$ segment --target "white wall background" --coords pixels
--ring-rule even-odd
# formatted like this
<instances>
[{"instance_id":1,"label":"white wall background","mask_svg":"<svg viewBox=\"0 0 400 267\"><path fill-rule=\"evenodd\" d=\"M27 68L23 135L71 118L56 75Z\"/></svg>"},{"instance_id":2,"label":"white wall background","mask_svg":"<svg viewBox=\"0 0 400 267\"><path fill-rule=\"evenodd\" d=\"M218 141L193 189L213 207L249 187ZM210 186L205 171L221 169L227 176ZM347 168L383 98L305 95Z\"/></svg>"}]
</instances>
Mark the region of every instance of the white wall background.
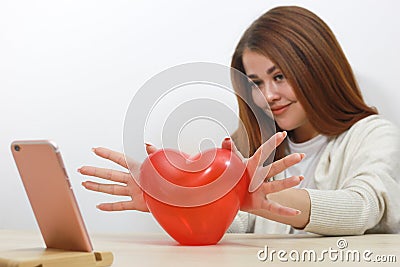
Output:
<instances>
[{"instance_id":1,"label":"white wall background","mask_svg":"<svg viewBox=\"0 0 400 267\"><path fill-rule=\"evenodd\" d=\"M294 4L309 8L325 20L334 31L356 73L368 104L374 105L389 119L400 125L400 92L399 88L400 40L400 2L394 0L310 1L160 1L104 1L100 0L82 1L33 1L1 0L0 8L0 229L37 229L36 224L10 152L9 145L14 139L53 139L59 144L80 206L90 232L153 232L162 230L149 214L133 212L106 213L97 211L95 207L97 203L116 199L86 191L79 184L86 179L74 171L80 166L90 164L106 167L116 167L95 157L90 149L95 146L103 146L122 151L123 120L130 100L145 81L166 68L186 62L205 61L229 65L234 48L242 33L251 22L267 10L281 4Z\"/></svg>"}]
</instances>

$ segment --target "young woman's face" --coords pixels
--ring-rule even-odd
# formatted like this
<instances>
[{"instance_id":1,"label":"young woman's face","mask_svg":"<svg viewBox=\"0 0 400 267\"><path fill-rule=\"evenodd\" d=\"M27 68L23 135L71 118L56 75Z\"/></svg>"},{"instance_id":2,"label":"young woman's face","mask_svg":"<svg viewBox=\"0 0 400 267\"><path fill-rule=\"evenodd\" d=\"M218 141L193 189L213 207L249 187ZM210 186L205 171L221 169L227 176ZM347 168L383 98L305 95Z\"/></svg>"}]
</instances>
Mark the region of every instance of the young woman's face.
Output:
<instances>
[{"instance_id":1,"label":"young woman's face","mask_svg":"<svg viewBox=\"0 0 400 267\"><path fill-rule=\"evenodd\" d=\"M311 133L310 127L312 128L307 118L305 111L299 101L298 101L292 88L281 71L270 59L259 53L246 49L243 54L242 60L246 74L258 87L252 88L252 94L253 100L257 106L264 110L268 114L270 114L269 107L273 114L275 121L281 129L288 131L294 130L294 134L308 135L312 135L299 137L299 139L309 139L316 134Z\"/></svg>"}]
</instances>

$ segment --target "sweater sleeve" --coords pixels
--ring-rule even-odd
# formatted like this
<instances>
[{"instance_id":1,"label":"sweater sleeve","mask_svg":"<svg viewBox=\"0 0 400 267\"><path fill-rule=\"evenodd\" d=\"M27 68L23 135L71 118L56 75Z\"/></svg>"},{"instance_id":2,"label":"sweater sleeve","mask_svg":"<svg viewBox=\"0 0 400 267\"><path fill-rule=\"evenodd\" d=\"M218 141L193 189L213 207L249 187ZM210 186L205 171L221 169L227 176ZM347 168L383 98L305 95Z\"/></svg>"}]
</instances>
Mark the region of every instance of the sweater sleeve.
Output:
<instances>
[{"instance_id":1,"label":"sweater sleeve","mask_svg":"<svg viewBox=\"0 0 400 267\"><path fill-rule=\"evenodd\" d=\"M316 177L320 184L320 189L307 189L311 202L310 219L304 230L310 232L325 235L356 235L368 232L375 233L397 233L400 229L400 216L397 212L400 208L400 187L399 183L400 163L400 134L397 127L387 121L375 123L369 123L365 125L358 125L354 131L350 132L343 138L337 140L336 149L332 149L325 162L322 162L321 172L315 174L328 177ZM324 182L331 185L324 187Z\"/></svg>"},{"instance_id":2,"label":"sweater sleeve","mask_svg":"<svg viewBox=\"0 0 400 267\"><path fill-rule=\"evenodd\" d=\"M240 211L239 211L236 216L234 220L230 226L227 231L227 233L248 233L253 232L255 221L255 215L246 212Z\"/></svg>"},{"instance_id":3,"label":"sweater sleeve","mask_svg":"<svg viewBox=\"0 0 400 267\"><path fill-rule=\"evenodd\" d=\"M358 235L363 234L367 230L374 227L381 219L384 207L379 204L379 199L365 189L361 188L354 189L332 190L324 190L306 189L310 195L311 203L311 209L310 220L304 231L311 232L323 235Z\"/></svg>"}]
</instances>

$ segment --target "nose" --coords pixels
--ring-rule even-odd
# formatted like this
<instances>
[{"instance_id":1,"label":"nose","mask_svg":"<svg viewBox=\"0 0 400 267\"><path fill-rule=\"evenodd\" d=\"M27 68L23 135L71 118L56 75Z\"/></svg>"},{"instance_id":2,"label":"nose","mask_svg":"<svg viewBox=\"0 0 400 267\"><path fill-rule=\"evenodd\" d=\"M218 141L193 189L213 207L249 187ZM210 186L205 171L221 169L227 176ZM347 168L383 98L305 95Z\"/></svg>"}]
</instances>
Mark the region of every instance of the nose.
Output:
<instances>
[{"instance_id":1,"label":"nose","mask_svg":"<svg viewBox=\"0 0 400 267\"><path fill-rule=\"evenodd\" d=\"M266 83L265 86L264 85L262 89L261 87L261 91L264 96L264 97L268 103L271 103L280 99L280 96L276 87L276 86L270 83Z\"/></svg>"}]
</instances>

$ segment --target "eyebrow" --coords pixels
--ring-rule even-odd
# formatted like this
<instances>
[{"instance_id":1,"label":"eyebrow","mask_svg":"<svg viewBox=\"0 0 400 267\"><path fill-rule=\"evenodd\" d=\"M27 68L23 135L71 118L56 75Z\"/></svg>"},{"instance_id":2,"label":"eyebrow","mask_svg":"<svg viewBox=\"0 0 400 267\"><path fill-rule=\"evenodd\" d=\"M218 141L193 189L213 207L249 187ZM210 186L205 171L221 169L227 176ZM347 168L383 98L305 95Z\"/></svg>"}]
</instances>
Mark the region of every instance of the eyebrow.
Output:
<instances>
[{"instance_id":1,"label":"eyebrow","mask_svg":"<svg viewBox=\"0 0 400 267\"><path fill-rule=\"evenodd\" d=\"M277 68L275 65L273 66L266 71L267 74L269 75L274 72ZM250 78L258 78L258 76L254 74L251 74L247 76Z\"/></svg>"},{"instance_id":2,"label":"eyebrow","mask_svg":"<svg viewBox=\"0 0 400 267\"><path fill-rule=\"evenodd\" d=\"M272 67L268 69L266 73L269 75L274 72L277 68L275 65L273 66Z\"/></svg>"}]
</instances>

